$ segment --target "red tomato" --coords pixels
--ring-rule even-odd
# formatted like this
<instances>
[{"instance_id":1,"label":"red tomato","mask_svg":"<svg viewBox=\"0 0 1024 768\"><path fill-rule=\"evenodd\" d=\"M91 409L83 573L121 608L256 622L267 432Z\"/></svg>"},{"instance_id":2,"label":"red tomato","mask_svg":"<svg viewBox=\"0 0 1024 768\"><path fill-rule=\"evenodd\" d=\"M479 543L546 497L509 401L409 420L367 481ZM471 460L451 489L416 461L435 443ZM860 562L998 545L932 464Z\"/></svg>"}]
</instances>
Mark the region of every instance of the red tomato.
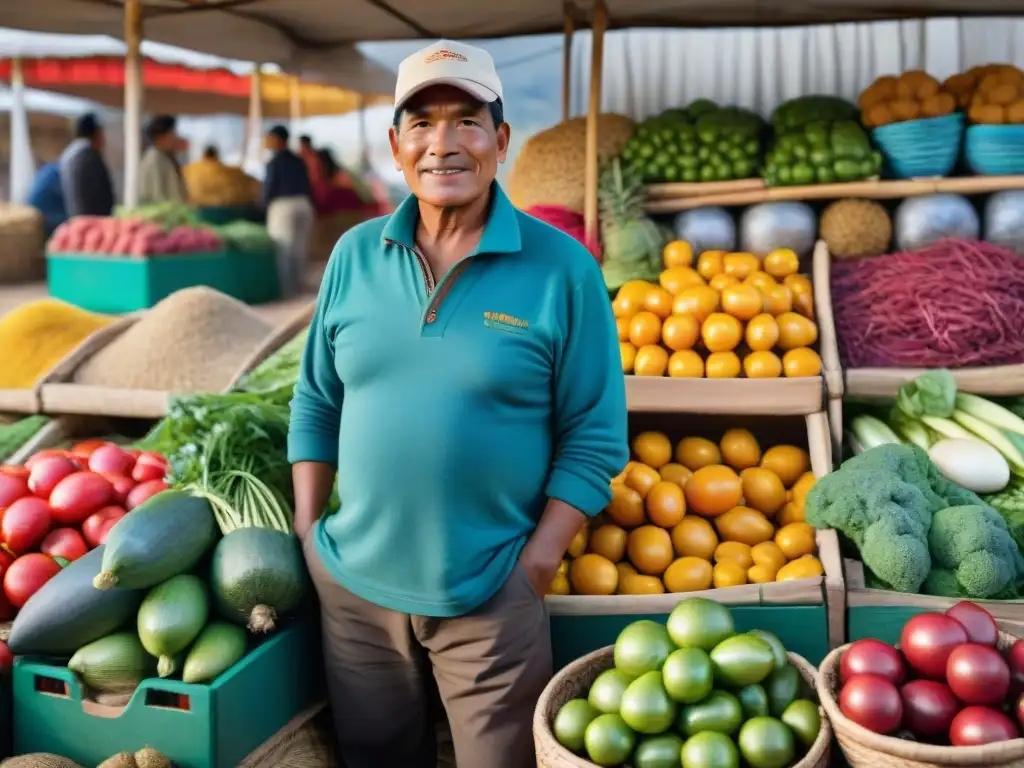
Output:
<instances>
[{"instance_id":1,"label":"red tomato","mask_svg":"<svg viewBox=\"0 0 1024 768\"><path fill-rule=\"evenodd\" d=\"M103 475L112 474L130 476L135 463L134 458L119 446L109 443L99 447L89 456L88 465L89 470Z\"/></svg>"},{"instance_id":2,"label":"red tomato","mask_svg":"<svg viewBox=\"0 0 1024 768\"><path fill-rule=\"evenodd\" d=\"M0 548L0 579L6 570L14 560L17 558L4 548Z\"/></svg>"},{"instance_id":3,"label":"red tomato","mask_svg":"<svg viewBox=\"0 0 1024 768\"><path fill-rule=\"evenodd\" d=\"M1011 685L1015 693L1024 693L1024 640L1018 639L1011 647L1006 656L1009 665L1011 670Z\"/></svg>"},{"instance_id":4,"label":"red tomato","mask_svg":"<svg viewBox=\"0 0 1024 768\"><path fill-rule=\"evenodd\" d=\"M954 649L947 660L946 679L951 690L963 703L978 705L996 705L1001 703L1006 697L1010 687L1011 677L1010 668L999 652L994 647L973 643L967 643Z\"/></svg>"},{"instance_id":5,"label":"red tomato","mask_svg":"<svg viewBox=\"0 0 1024 768\"><path fill-rule=\"evenodd\" d=\"M843 654L840 661L840 680L842 684L855 674L875 674L884 677L897 686L902 683L906 675L905 665L900 652L891 646L876 639L866 638L854 642Z\"/></svg>"},{"instance_id":6,"label":"red tomato","mask_svg":"<svg viewBox=\"0 0 1024 768\"><path fill-rule=\"evenodd\" d=\"M1014 709L1014 713L1018 723L1022 727L1024 727L1024 694L1017 699Z\"/></svg>"},{"instance_id":7,"label":"red tomato","mask_svg":"<svg viewBox=\"0 0 1024 768\"><path fill-rule=\"evenodd\" d=\"M77 466L70 458L56 456L44 458L33 465L28 480L28 488L35 495L44 499L48 499L54 488L63 478L79 470Z\"/></svg>"},{"instance_id":8,"label":"red tomato","mask_svg":"<svg viewBox=\"0 0 1024 768\"><path fill-rule=\"evenodd\" d=\"M81 534L73 528L58 528L51 531L43 540L39 551L52 557L60 557L69 561L73 561L85 555L89 550Z\"/></svg>"},{"instance_id":9,"label":"red tomato","mask_svg":"<svg viewBox=\"0 0 1024 768\"><path fill-rule=\"evenodd\" d=\"M91 454L101 447L108 444L107 441L100 439L91 439L79 442L71 448L70 453L76 457L86 460L90 458Z\"/></svg>"},{"instance_id":10,"label":"red tomato","mask_svg":"<svg viewBox=\"0 0 1024 768\"><path fill-rule=\"evenodd\" d=\"M90 547L95 548L101 544L105 543L106 536L115 523L127 514L126 510L118 506L106 506L93 514L83 522L82 527L83 536Z\"/></svg>"},{"instance_id":11,"label":"red tomato","mask_svg":"<svg viewBox=\"0 0 1024 768\"><path fill-rule=\"evenodd\" d=\"M900 691L903 707L903 725L917 737L931 737L946 734L952 721L960 708L960 704L948 686L939 682L924 679L907 682Z\"/></svg>"},{"instance_id":12,"label":"red tomato","mask_svg":"<svg viewBox=\"0 0 1024 768\"><path fill-rule=\"evenodd\" d=\"M68 458L75 458L67 451L56 449L45 449L35 454L26 461L24 467L31 471L35 464L45 459L57 456Z\"/></svg>"},{"instance_id":13,"label":"red tomato","mask_svg":"<svg viewBox=\"0 0 1024 768\"><path fill-rule=\"evenodd\" d=\"M2 589L0 589L0 621L9 621L13 619L15 615L15 610L11 605ZM2 584L2 580L0 580L0 584Z\"/></svg>"},{"instance_id":14,"label":"red tomato","mask_svg":"<svg viewBox=\"0 0 1024 768\"><path fill-rule=\"evenodd\" d=\"M35 548L42 540L51 527L52 515L49 505L41 499L29 496L16 501L8 507L0 524L0 534L6 544L16 555L25 553Z\"/></svg>"},{"instance_id":15,"label":"red tomato","mask_svg":"<svg viewBox=\"0 0 1024 768\"><path fill-rule=\"evenodd\" d=\"M54 519L59 523L75 525L79 524L91 514L109 503L114 493L113 487L109 480L93 472L81 471L68 476L59 482L51 494L50 503Z\"/></svg>"},{"instance_id":16,"label":"red tomato","mask_svg":"<svg viewBox=\"0 0 1024 768\"><path fill-rule=\"evenodd\" d=\"M130 511L154 496L163 491L169 489L167 483L162 480L152 480L137 485L128 495L126 503L126 509Z\"/></svg>"},{"instance_id":17,"label":"red tomato","mask_svg":"<svg viewBox=\"0 0 1024 768\"><path fill-rule=\"evenodd\" d=\"M994 619L988 611L978 604L967 601L962 601L949 608L945 613L956 620L964 627L969 642L995 647L998 639L998 628Z\"/></svg>"},{"instance_id":18,"label":"red tomato","mask_svg":"<svg viewBox=\"0 0 1024 768\"><path fill-rule=\"evenodd\" d=\"M167 471L166 465L156 463L149 461L143 461L141 456L132 471L132 479L139 483L155 480L163 480Z\"/></svg>"},{"instance_id":19,"label":"red tomato","mask_svg":"<svg viewBox=\"0 0 1024 768\"><path fill-rule=\"evenodd\" d=\"M14 662L14 658L7 645L4 641L0 641L0 675L8 675L11 671Z\"/></svg>"},{"instance_id":20,"label":"red tomato","mask_svg":"<svg viewBox=\"0 0 1024 768\"><path fill-rule=\"evenodd\" d=\"M27 467L15 465L0 465L0 473L25 480L27 482L30 473Z\"/></svg>"},{"instance_id":21,"label":"red tomato","mask_svg":"<svg viewBox=\"0 0 1024 768\"><path fill-rule=\"evenodd\" d=\"M61 566L48 555L37 553L31 553L18 558L10 567L5 574L3 584L4 590L11 605L19 609L51 578L61 570Z\"/></svg>"},{"instance_id":22,"label":"red tomato","mask_svg":"<svg viewBox=\"0 0 1024 768\"><path fill-rule=\"evenodd\" d=\"M947 661L954 648L967 642L967 634L962 625L951 617L937 613L924 613L913 617L905 624L901 634L900 647L909 665L924 677L941 680L945 677Z\"/></svg>"},{"instance_id":23,"label":"red tomato","mask_svg":"<svg viewBox=\"0 0 1024 768\"><path fill-rule=\"evenodd\" d=\"M137 461L140 456L141 456L143 452L137 449L126 449L126 451L133 459Z\"/></svg>"},{"instance_id":24,"label":"red tomato","mask_svg":"<svg viewBox=\"0 0 1024 768\"><path fill-rule=\"evenodd\" d=\"M113 491L110 501L113 504L123 506L126 502L129 493L136 487L137 483L129 477L121 475L107 474L102 475L111 483Z\"/></svg>"},{"instance_id":25,"label":"red tomato","mask_svg":"<svg viewBox=\"0 0 1024 768\"><path fill-rule=\"evenodd\" d=\"M0 473L0 507L6 507L15 501L29 495L29 487L26 479L5 473Z\"/></svg>"},{"instance_id":26,"label":"red tomato","mask_svg":"<svg viewBox=\"0 0 1024 768\"><path fill-rule=\"evenodd\" d=\"M950 743L954 746L975 746L1014 739L1019 737L1018 727L1002 712L983 706L968 706L958 713L951 724L949 734Z\"/></svg>"},{"instance_id":27,"label":"red tomato","mask_svg":"<svg viewBox=\"0 0 1024 768\"><path fill-rule=\"evenodd\" d=\"M868 674L861 674L852 676L841 689L839 699L840 709L845 716L868 730L881 734L887 734L899 729L902 720L903 706L899 690L887 679L878 675Z\"/></svg>"}]
</instances>

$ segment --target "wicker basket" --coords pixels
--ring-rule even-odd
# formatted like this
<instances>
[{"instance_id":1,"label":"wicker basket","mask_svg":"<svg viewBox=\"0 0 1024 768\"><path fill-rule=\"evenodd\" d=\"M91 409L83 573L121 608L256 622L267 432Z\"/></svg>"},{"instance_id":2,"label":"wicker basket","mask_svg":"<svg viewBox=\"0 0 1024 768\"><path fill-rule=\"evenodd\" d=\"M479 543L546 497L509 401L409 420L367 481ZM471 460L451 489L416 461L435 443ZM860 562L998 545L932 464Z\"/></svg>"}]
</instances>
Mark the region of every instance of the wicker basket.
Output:
<instances>
[{"instance_id":1,"label":"wicker basket","mask_svg":"<svg viewBox=\"0 0 1024 768\"><path fill-rule=\"evenodd\" d=\"M554 719L561 707L571 699L582 696L600 673L613 667L614 662L612 645L585 656L568 665L557 673L541 694L534 716L533 729L538 768L596 768L595 764L567 750L555 738L552 728ZM803 759L794 764L791 768L827 768L830 764L831 730L824 713L819 706L821 717L821 729L817 739ZM809 686L815 686L816 669L800 656L789 652L789 660L798 670Z\"/></svg>"},{"instance_id":2,"label":"wicker basket","mask_svg":"<svg viewBox=\"0 0 1024 768\"><path fill-rule=\"evenodd\" d=\"M1024 768L1024 739L1020 739L977 747L947 747L924 744L877 734L853 722L840 712L836 699L839 683L840 658L849 644L833 650L819 667L816 684L819 699L827 714L847 763L853 768L965 768L987 766L994 768ZM1000 631L999 646L1001 651L1007 650L1018 638Z\"/></svg>"}]
</instances>

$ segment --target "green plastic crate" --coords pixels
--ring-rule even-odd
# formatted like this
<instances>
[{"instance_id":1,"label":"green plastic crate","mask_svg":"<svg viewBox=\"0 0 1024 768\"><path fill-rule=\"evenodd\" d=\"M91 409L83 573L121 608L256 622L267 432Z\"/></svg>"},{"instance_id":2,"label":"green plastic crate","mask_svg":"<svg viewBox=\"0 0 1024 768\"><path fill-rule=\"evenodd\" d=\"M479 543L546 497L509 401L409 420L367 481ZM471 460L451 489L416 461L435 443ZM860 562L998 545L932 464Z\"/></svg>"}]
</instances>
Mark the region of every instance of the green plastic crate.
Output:
<instances>
[{"instance_id":1,"label":"green plastic crate","mask_svg":"<svg viewBox=\"0 0 1024 768\"><path fill-rule=\"evenodd\" d=\"M788 650L802 656L816 666L829 652L827 611L825 605L737 605L729 607L739 632L759 628L772 632L780 638ZM621 630L631 623L643 619L664 623L669 618L666 614L555 615L550 617L554 666L556 670L587 653L613 644Z\"/></svg>"},{"instance_id":2,"label":"green plastic crate","mask_svg":"<svg viewBox=\"0 0 1024 768\"><path fill-rule=\"evenodd\" d=\"M177 768L232 768L282 728L295 715L319 701L323 695L323 676L317 624L309 621L294 624L269 638L209 685L186 684L175 680L148 679L141 684L125 708L109 708L82 701L76 677L65 667L18 657L13 674L14 726L14 754L44 752L57 753L85 766L96 765L119 751L152 746L172 760Z\"/></svg>"},{"instance_id":3,"label":"green plastic crate","mask_svg":"<svg viewBox=\"0 0 1024 768\"><path fill-rule=\"evenodd\" d=\"M12 755L12 689L10 677L0 677L0 761Z\"/></svg>"},{"instance_id":4,"label":"green plastic crate","mask_svg":"<svg viewBox=\"0 0 1024 768\"><path fill-rule=\"evenodd\" d=\"M232 271L238 282L237 297L249 304L261 304L278 300L280 296L276 260L276 253L272 248L264 251L244 252L229 250L228 255L232 260Z\"/></svg>"}]
</instances>

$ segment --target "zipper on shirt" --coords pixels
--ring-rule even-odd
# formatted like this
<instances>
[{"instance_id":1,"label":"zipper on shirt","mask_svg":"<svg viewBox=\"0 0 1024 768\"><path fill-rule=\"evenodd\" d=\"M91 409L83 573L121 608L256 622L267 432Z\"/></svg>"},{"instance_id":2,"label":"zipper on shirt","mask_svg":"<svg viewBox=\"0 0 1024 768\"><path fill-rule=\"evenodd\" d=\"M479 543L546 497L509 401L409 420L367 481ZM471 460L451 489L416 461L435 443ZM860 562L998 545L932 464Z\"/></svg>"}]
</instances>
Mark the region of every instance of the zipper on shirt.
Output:
<instances>
[{"instance_id":1,"label":"zipper on shirt","mask_svg":"<svg viewBox=\"0 0 1024 768\"><path fill-rule=\"evenodd\" d=\"M450 269L442 278L440 282L436 281L428 261L418 248L411 248L396 241L387 241L406 249L413 254L421 270L428 296L428 300L423 319L426 324L433 324L437 319L438 309L445 298L450 292L457 278L464 270L472 256L464 258Z\"/></svg>"}]
</instances>

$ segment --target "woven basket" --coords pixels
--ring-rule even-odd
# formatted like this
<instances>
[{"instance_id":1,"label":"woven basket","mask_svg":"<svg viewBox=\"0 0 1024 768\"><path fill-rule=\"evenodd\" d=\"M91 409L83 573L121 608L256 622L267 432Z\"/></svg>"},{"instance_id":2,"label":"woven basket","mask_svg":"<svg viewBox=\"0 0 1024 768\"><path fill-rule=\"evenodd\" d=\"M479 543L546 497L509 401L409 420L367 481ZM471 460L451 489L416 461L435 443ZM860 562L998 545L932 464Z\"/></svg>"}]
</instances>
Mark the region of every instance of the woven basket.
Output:
<instances>
[{"instance_id":1,"label":"woven basket","mask_svg":"<svg viewBox=\"0 0 1024 768\"><path fill-rule=\"evenodd\" d=\"M994 768L1024 768L1024 738L977 747L947 747L924 744L877 734L855 723L843 715L839 709L836 698L839 687L839 670L841 655L851 646L847 644L832 651L822 663L818 671L816 686L819 699L827 714L847 762L851 768L965 768L987 766ZM999 649L1004 652L1018 639L1007 633L999 632Z\"/></svg>"},{"instance_id":2,"label":"woven basket","mask_svg":"<svg viewBox=\"0 0 1024 768\"><path fill-rule=\"evenodd\" d=\"M534 714L533 729L538 768L596 768L595 764L569 751L556 740L552 728L554 719L561 707L571 699L583 696L600 673L614 666L613 647L609 646L579 659L559 671L545 688L539 700ZM831 730L824 713L819 706L821 717L821 729L817 739L803 759L794 764L791 768L827 768L830 764ZM799 655L788 653L789 660L798 670L809 686L814 687L816 676L816 669Z\"/></svg>"},{"instance_id":3,"label":"woven basket","mask_svg":"<svg viewBox=\"0 0 1024 768\"><path fill-rule=\"evenodd\" d=\"M891 170L896 177L905 179L919 177L947 176L953 169L959 156L963 129L963 115L956 113L940 117L920 119L887 125L874 129L872 136L884 155Z\"/></svg>"}]
</instances>

